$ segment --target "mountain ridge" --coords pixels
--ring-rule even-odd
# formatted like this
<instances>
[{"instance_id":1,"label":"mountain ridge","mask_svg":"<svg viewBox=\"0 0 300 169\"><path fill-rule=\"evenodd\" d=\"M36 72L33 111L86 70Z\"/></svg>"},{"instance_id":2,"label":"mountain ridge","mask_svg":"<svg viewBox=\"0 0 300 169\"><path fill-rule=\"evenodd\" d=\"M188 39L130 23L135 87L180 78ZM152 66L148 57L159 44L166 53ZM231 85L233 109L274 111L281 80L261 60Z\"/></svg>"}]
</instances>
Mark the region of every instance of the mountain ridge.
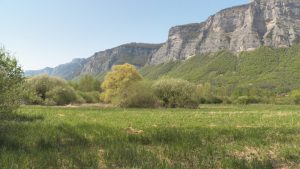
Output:
<instances>
[{"instance_id":1,"label":"mountain ridge","mask_svg":"<svg viewBox=\"0 0 300 169\"><path fill-rule=\"evenodd\" d=\"M175 26L169 29L168 39L165 43L159 44L132 43L121 45L114 48L99 52L81 62L82 64L72 62L56 67L52 69L48 68L37 71L25 71L26 75L33 75L43 73L60 76L67 79L71 79L77 76L85 74L100 74L109 70L114 65L118 64L129 63L141 68L146 65L150 65L154 66L171 61L180 60L185 60L199 54L213 53L218 51L227 50L235 54L245 51L252 51L262 46L266 46L274 48L290 47L296 44L300 43L300 1L294 0L252 0L250 3L224 9L209 17L206 21L199 23L193 23ZM65 69L69 69L69 73Z\"/></svg>"},{"instance_id":2,"label":"mountain ridge","mask_svg":"<svg viewBox=\"0 0 300 169\"><path fill-rule=\"evenodd\" d=\"M133 43L124 44L111 49L106 50L94 53L91 57L87 58L80 58L74 59L70 62L56 66L57 67L51 68L47 67L43 69L39 70L31 70L25 71L25 76L32 76L42 74L47 74L51 76L58 76L68 80L70 80L78 76L86 74L92 74L94 75L103 73L111 69L112 66L118 64L129 63L134 65L139 68L145 65L149 61L150 57L162 44L157 44L137 43L133 42Z\"/></svg>"}]
</instances>

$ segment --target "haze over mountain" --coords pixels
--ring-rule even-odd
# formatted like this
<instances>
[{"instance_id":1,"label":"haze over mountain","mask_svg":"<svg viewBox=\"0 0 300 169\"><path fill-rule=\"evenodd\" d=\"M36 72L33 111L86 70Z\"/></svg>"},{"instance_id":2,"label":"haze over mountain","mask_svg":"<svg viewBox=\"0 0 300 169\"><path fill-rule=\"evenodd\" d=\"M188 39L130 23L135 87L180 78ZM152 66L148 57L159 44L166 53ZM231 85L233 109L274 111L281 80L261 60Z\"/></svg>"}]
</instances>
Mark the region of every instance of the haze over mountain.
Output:
<instances>
[{"instance_id":1,"label":"haze over mountain","mask_svg":"<svg viewBox=\"0 0 300 169\"><path fill-rule=\"evenodd\" d=\"M45 68L41 70L37 70L25 71L26 76L32 76L40 74L47 74L53 76L58 76L69 80L74 78L74 77L86 74L91 74L95 75L100 74L109 70L110 70L113 65L121 64L125 63L129 63L139 68L143 67L147 63L151 57L161 46L161 44L152 44L132 43L127 44L123 45L117 47L96 53L92 56L86 59L74 59L72 62L60 65L54 68Z\"/></svg>"},{"instance_id":2,"label":"haze over mountain","mask_svg":"<svg viewBox=\"0 0 300 169\"><path fill-rule=\"evenodd\" d=\"M251 51L262 46L266 46L274 48L290 47L300 42L300 0L254 0L247 4L222 10L208 18L205 22L176 26L170 29L167 42L160 44L143 44L133 43L124 45L98 53L89 58L71 62L54 68L46 68L42 70L34 71L25 71L26 75L29 76L44 73L55 76L60 76L67 79L71 79L82 74L100 74L109 70L113 65L126 63L130 63L140 68L146 65L156 65L176 60L185 60L198 54L202 54L216 52L223 50L227 50L234 54L237 54L243 51Z\"/></svg>"}]
</instances>

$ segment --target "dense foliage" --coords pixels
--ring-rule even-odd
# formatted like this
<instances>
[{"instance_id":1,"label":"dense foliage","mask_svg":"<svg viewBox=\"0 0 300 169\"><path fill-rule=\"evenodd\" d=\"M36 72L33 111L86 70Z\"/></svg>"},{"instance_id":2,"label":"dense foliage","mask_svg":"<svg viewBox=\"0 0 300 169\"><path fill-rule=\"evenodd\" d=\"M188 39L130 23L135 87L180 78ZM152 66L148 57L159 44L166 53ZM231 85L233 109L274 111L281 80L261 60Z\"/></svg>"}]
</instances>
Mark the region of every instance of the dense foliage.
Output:
<instances>
[{"instance_id":1,"label":"dense foliage","mask_svg":"<svg viewBox=\"0 0 300 169\"><path fill-rule=\"evenodd\" d=\"M17 108L20 103L23 88L22 87L23 82L24 78L23 77L23 73L21 68L18 64L16 59L12 58L10 54L3 49L0 49L0 113L8 113L13 111Z\"/></svg>"},{"instance_id":2,"label":"dense foliage","mask_svg":"<svg viewBox=\"0 0 300 169\"><path fill-rule=\"evenodd\" d=\"M299 67L300 63L300 45L296 45L290 48L281 48L273 49L265 47L262 47L253 51L243 52L238 55L225 51L214 53L199 55L184 61L175 61L155 66L147 66L141 69L141 74L146 78L156 80L162 77L178 78L187 80L195 83L199 85L209 84L211 92L211 96L206 96L207 99L203 99L203 102L208 103L215 102L210 99L220 99L224 102L243 103L258 103L292 104L298 101L295 97L292 98L289 96L291 91L295 90L300 88L300 71Z\"/></svg>"},{"instance_id":3,"label":"dense foliage","mask_svg":"<svg viewBox=\"0 0 300 169\"><path fill-rule=\"evenodd\" d=\"M146 108L152 108L160 106L160 102L156 95L155 95L153 90L152 87L152 83L147 81L140 81L130 85L122 90L120 90L120 92L113 102L114 103L119 106L123 107L127 107Z\"/></svg>"},{"instance_id":4,"label":"dense foliage","mask_svg":"<svg viewBox=\"0 0 300 169\"><path fill-rule=\"evenodd\" d=\"M290 48L282 48L274 49L262 47L254 51L244 52L237 55L224 51L196 56L184 61L175 61L155 66L147 66L141 69L141 75L133 65L127 64L114 66L111 71L106 74L100 74L95 76L87 75L68 83L75 90L63 90L55 95L62 95L62 91L75 91L77 103L95 103L100 102L99 95L101 91L101 100L106 103L111 103L117 106L126 107L156 107L160 106L169 107L197 107L198 104L255 104L259 103L272 104L300 104L300 71L299 67L300 63L300 46L296 45ZM46 90L42 87L33 91L37 94L30 95L36 103L47 101L46 103L53 103L53 100L46 100ZM102 85L98 79L104 80ZM145 79L149 80L146 84Z\"/></svg>"},{"instance_id":5,"label":"dense foliage","mask_svg":"<svg viewBox=\"0 0 300 169\"><path fill-rule=\"evenodd\" d=\"M101 90L100 85L101 84L99 80L94 77L94 76L86 74L87 75L80 76L78 80L74 80L70 82L71 84L74 88L74 89L84 92L88 92L99 91Z\"/></svg>"},{"instance_id":6,"label":"dense foliage","mask_svg":"<svg viewBox=\"0 0 300 169\"><path fill-rule=\"evenodd\" d=\"M124 90L133 83L142 80L142 77L134 66L129 64L125 64L123 65L119 65L113 66L112 71L107 74L104 81L101 86L101 87L104 91L101 95L101 99L105 102L112 102L112 100L116 97Z\"/></svg>"},{"instance_id":7,"label":"dense foliage","mask_svg":"<svg viewBox=\"0 0 300 169\"><path fill-rule=\"evenodd\" d=\"M86 77L81 81L80 79L79 83L74 82L70 83L63 79L56 77L51 77L47 75L42 75L36 76L30 78L26 80L25 86L26 90L26 93L23 98L24 103L29 104L53 105L65 105L69 104L92 103L99 103L99 91L94 91L94 87L91 86L83 87L87 82ZM83 90L85 91L78 90L78 88ZM83 80L86 83L82 83ZM92 79L93 83L95 81Z\"/></svg>"},{"instance_id":8,"label":"dense foliage","mask_svg":"<svg viewBox=\"0 0 300 169\"><path fill-rule=\"evenodd\" d=\"M178 107L197 107L197 103L194 97L195 89L195 85L185 80L175 79L161 79L156 82L153 86L155 94L158 98L162 100L165 107L169 107L173 108Z\"/></svg>"}]
</instances>

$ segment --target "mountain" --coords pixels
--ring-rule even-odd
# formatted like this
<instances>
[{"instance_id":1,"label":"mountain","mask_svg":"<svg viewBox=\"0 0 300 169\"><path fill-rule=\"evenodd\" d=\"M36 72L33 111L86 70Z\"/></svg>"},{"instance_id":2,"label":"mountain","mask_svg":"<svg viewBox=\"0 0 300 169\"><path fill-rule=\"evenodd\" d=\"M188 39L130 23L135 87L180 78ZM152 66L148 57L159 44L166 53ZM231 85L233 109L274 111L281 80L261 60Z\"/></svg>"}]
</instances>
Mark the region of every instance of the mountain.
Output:
<instances>
[{"instance_id":1,"label":"mountain","mask_svg":"<svg viewBox=\"0 0 300 169\"><path fill-rule=\"evenodd\" d=\"M153 44L135 43L131 43L129 44L121 45L121 46L111 49L96 53L92 56L86 60L86 64L84 64L82 71L81 69L81 74L94 74L94 75L102 73L111 69L112 66L120 64L129 63L136 66L137 68L141 68L142 67L148 62L151 57L161 46L161 44Z\"/></svg>"},{"instance_id":2,"label":"mountain","mask_svg":"<svg viewBox=\"0 0 300 169\"><path fill-rule=\"evenodd\" d=\"M232 52L225 50L213 53L199 54L189 59L172 61L153 66L154 65L148 65L142 68L140 71L144 77L155 80L162 77L168 77L186 79L186 80L202 84L208 82L214 86L224 87L249 86L277 91L278 92L282 92L300 88L300 71L299 67L300 63L300 45L295 45L289 48L279 48L261 47L252 51L248 51L242 52L238 55L232 53Z\"/></svg>"},{"instance_id":3,"label":"mountain","mask_svg":"<svg viewBox=\"0 0 300 169\"><path fill-rule=\"evenodd\" d=\"M34 75L44 73L69 79L86 74L102 75L114 65L118 64L129 63L134 65L139 68L153 66L155 71L156 65L170 62L178 60L187 60L192 57L201 55L203 63L194 66L206 66L204 61L219 51L228 51L231 55L238 56L245 51L252 51L263 46L274 48L287 48L300 43L300 0L253 0L248 4L234 7L222 10L214 15L210 16L205 22L176 26L170 29L167 42L160 44L154 44L132 43L119 46L115 48L96 53L91 58L83 59L79 62L73 62L59 66L53 69L47 68L37 71L25 71L26 75ZM231 62L230 65L234 63L239 64L239 62ZM163 66L164 70L169 67ZM194 74L197 72L190 72L190 74ZM191 75L184 74L188 77ZM253 69L256 69L254 64Z\"/></svg>"},{"instance_id":4,"label":"mountain","mask_svg":"<svg viewBox=\"0 0 300 169\"><path fill-rule=\"evenodd\" d=\"M155 65L173 60L183 60L200 53L206 53L215 52L226 49L234 53L238 53L242 51L249 51L257 48L261 46L280 47L289 47L300 42L300 0L253 0L250 4L225 9L208 18L205 22L185 25L180 26L176 26L170 29L168 40L151 59L150 64Z\"/></svg>"},{"instance_id":5,"label":"mountain","mask_svg":"<svg viewBox=\"0 0 300 169\"><path fill-rule=\"evenodd\" d=\"M132 64L139 68L143 67L147 63L151 57L161 46L161 44L156 44L134 43L130 43L128 44L122 45L115 48L110 49L96 53L92 56L86 59L75 59L69 63L60 65L54 68L50 68L48 67L44 69L40 70L33 70L25 71L25 76L32 76L42 74L47 74L53 76L58 76L69 80L81 75L88 74L93 74L95 75L103 73L111 69L113 65L128 63Z\"/></svg>"},{"instance_id":6,"label":"mountain","mask_svg":"<svg viewBox=\"0 0 300 169\"><path fill-rule=\"evenodd\" d=\"M25 76L32 76L42 74L47 74L51 76L58 76L63 78L69 80L79 75L80 75L81 71L83 67L86 62L86 59L73 59L71 62L57 66L58 67L50 68L49 67L39 70L33 70L25 71Z\"/></svg>"}]
</instances>

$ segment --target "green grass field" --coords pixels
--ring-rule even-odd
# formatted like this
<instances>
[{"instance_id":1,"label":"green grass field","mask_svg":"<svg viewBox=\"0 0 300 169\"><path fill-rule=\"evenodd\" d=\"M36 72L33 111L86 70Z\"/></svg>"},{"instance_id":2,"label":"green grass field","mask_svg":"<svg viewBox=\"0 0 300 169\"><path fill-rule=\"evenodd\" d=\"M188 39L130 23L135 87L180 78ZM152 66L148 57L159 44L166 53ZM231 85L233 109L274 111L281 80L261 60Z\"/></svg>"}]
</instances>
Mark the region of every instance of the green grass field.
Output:
<instances>
[{"instance_id":1,"label":"green grass field","mask_svg":"<svg viewBox=\"0 0 300 169\"><path fill-rule=\"evenodd\" d=\"M7 169L32 168L30 169L59 168L147 168L151 169L168 168L238 168L242 169L253 168L287 168L300 168L300 106L253 105L249 106L202 105L200 109L127 109L91 107L87 108L43 107L22 107L19 113L9 115L1 114L0 119L0 169ZM138 130L143 130L144 134L129 134L126 130L129 126Z\"/></svg>"}]
</instances>

